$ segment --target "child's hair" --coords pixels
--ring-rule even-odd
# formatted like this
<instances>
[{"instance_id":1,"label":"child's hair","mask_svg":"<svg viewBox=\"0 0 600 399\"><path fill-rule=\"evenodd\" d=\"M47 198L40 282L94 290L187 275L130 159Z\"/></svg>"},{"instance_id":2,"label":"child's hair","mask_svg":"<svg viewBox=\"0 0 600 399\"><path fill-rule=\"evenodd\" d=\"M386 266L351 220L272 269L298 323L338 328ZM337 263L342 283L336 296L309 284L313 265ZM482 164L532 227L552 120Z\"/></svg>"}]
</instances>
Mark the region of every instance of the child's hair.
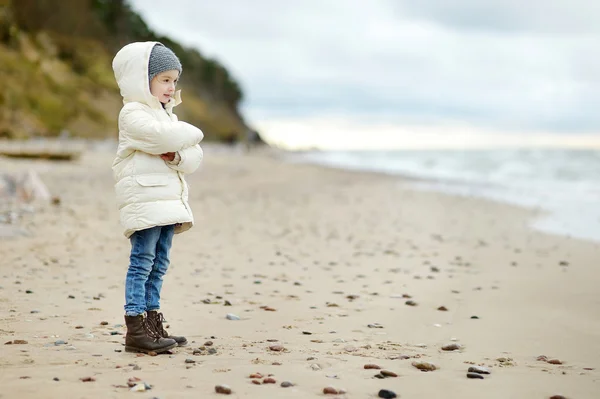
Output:
<instances>
[{"instance_id":1,"label":"child's hair","mask_svg":"<svg viewBox=\"0 0 600 399\"><path fill-rule=\"evenodd\" d=\"M149 57L148 70L149 83L157 75L165 71L172 70L178 70L181 76L182 70L182 66L178 58L173 51L158 42L153 48Z\"/></svg>"}]
</instances>

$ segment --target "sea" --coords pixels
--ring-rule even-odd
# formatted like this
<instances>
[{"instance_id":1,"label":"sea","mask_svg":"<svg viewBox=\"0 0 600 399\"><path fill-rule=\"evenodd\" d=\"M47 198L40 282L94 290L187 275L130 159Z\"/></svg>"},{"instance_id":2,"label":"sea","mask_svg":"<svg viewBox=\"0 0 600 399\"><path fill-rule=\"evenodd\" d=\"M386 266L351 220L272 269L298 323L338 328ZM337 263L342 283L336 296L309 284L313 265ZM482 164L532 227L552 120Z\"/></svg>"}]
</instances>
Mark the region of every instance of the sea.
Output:
<instances>
[{"instance_id":1,"label":"sea","mask_svg":"<svg viewBox=\"0 0 600 399\"><path fill-rule=\"evenodd\" d=\"M470 150L405 150L383 151L311 151L290 153L287 157L289 161L310 163L345 169L377 172L413 178L408 183L413 189L433 191L455 195L481 198L543 211L541 216L531 221L531 228L547 233L600 242L600 149L502 149Z\"/></svg>"}]
</instances>

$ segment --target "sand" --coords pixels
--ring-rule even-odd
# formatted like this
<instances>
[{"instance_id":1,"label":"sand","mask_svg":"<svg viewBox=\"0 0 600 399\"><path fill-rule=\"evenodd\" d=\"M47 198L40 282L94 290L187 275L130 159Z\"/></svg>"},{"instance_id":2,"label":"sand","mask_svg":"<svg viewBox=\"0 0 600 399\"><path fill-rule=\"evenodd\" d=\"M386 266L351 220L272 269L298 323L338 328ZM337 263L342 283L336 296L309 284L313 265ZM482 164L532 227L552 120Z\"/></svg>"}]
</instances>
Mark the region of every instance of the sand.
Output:
<instances>
[{"instance_id":1,"label":"sand","mask_svg":"<svg viewBox=\"0 0 600 399\"><path fill-rule=\"evenodd\" d=\"M0 159L0 170L10 173L34 168L61 202L24 215L20 227L28 233L0 240L0 398L204 398L225 396L215 393L215 384L229 384L234 398L376 398L380 389L392 390L402 398L546 398L560 394L568 398L600 398L600 245L532 231L528 226L536 212L481 200L411 190L409 181L396 177L284 163L268 153L238 154L207 147L203 169L190 176L191 204L196 216L195 228L174 238L171 265L163 287L162 308L172 333L186 335L191 345L155 357L124 352L123 295L130 246L119 227L110 167L114 154L106 151L89 152L73 163ZM482 380L466 379L466 371L472 365L486 366L492 372ZM126 383L135 376L153 387L149 392L131 393ZM273 374L276 384L256 385L247 377L253 373ZM375 379L378 370L364 369L364 364L376 364L399 375L395 378ZM411 365L418 360L433 363L439 369L424 373ZM324 386L346 390L346 394L323 395ZM459 351L442 351L442 345L460 344ZM536 359L542 355L563 362L559 365ZM228 312L239 316L241 320L226 320ZM271 345L282 345L281 353L268 349ZM293 387L280 387L282 381L292 381ZM22 339L26 344L3 344Z\"/></svg>"}]
</instances>

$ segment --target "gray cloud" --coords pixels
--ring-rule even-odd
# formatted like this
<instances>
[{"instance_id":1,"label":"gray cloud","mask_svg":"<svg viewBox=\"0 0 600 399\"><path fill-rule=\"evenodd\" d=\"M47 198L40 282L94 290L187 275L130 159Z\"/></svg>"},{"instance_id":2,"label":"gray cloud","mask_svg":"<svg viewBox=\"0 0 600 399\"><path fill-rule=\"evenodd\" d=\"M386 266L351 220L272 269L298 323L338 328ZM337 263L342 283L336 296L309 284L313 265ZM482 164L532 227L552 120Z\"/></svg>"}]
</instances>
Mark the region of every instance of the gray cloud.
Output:
<instances>
[{"instance_id":1,"label":"gray cloud","mask_svg":"<svg viewBox=\"0 0 600 399\"><path fill-rule=\"evenodd\" d=\"M474 0L457 0L449 1L441 0L399 1L389 0L392 7L402 16L432 21L454 28L460 29L495 30L507 32L520 32L550 34L577 34L600 33L600 3L587 0Z\"/></svg>"},{"instance_id":2,"label":"gray cloud","mask_svg":"<svg viewBox=\"0 0 600 399\"><path fill-rule=\"evenodd\" d=\"M386 0L308 0L293 3L272 0L201 2L181 0L165 6L162 0L134 0L133 4L155 30L197 47L205 54L215 57L232 70L247 94L245 109L252 120L281 116L299 117L331 115L399 122L461 121L487 127L510 129L538 129L562 131L600 131L600 114L595 109L600 102L600 56L597 49L600 42L598 6L579 0L568 3L556 0L521 2L505 0L447 2L427 0L417 2Z\"/></svg>"}]
</instances>

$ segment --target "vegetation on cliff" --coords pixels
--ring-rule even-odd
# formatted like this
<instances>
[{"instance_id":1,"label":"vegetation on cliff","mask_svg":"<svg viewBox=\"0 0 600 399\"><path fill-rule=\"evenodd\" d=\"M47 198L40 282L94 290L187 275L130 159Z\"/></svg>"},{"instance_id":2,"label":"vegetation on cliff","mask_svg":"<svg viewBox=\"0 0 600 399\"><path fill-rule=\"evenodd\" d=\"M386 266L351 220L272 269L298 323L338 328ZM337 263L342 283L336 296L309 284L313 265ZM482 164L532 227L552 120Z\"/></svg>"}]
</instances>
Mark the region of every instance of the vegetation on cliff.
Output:
<instances>
[{"instance_id":1,"label":"vegetation on cliff","mask_svg":"<svg viewBox=\"0 0 600 399\"><path fill-rule=\"evenodd\" d=\"M172 39L154 33L125 0L0 0L0 74L3 78L3 88L0 92L0 137L19 138L38 136L55 136L67 130L72 136L93 138L114 137L116 133L116 117L122 104L111 66L112 57L121 46L133 41L160 41L177 53L185 67L181 82L184 102L176 109L180 118L201 127L209 139L231 140L243 134L247 128L239 110L242 94L240 87L226 69L216 61L203 56L198 50L184 47Z\"/></svg>"}]
</instances>

